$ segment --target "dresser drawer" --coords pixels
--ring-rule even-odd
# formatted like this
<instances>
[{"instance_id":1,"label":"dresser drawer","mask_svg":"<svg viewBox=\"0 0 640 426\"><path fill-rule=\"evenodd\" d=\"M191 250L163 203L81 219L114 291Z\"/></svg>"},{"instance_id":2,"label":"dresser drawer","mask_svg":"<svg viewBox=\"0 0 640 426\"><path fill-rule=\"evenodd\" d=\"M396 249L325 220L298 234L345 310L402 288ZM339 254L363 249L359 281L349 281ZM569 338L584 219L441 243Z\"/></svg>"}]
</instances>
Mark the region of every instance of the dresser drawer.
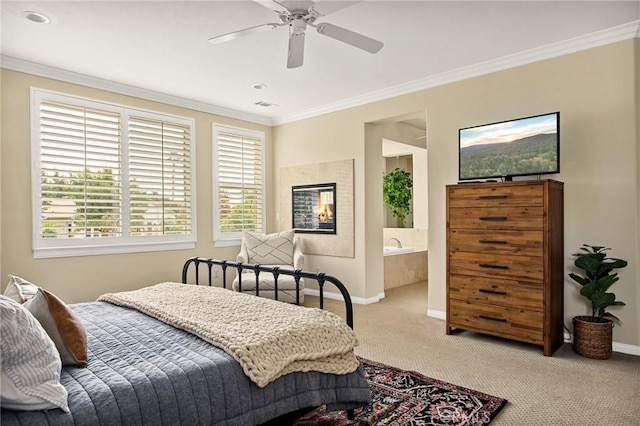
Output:
<instances>
[{"instance_id":1,"label":"dresser drawer","mask_svg":"<svg viewBox=\"0 0 640 426\"><path fill-rule=\"evenodd\" d=\"M529 310L543 312L544 308L543 301L543 292L542 283L538 282L528 282L524 281L455 275L449 275L449 298L474 303L487 304L512 308Z\"/></svg>"},{"instance_id":2,"label":"dresser drawer","mask_svg":"<svg viewBox=\"0 0 640 426\"><path fill-rule=\"evenodd\" d=\"M524 184L522 185L510 184L501 185L497 184L486 184L474 185L462 184L447 187L449 192L449 206L454 208L458 207L465 208L470 206L481 207L529 206L543 206L544 199L543 194L543 185L539 184Z\"/></svg>"},{"instance_id":3,"label":"dresser drawer","mask_svg":"<svg viewBox=\"0 0 640 426\"><path fill-rule=\"evenodd\" d=\"M491 278L519 279L527 281L542 281L544 273L544 263L542 258L532 256L488 254L464 252L449 252L449 273L461 275L480 276Z\"/></svg>"},{"instance_id":4,"label":"dresser drawer","mask_svg":"<svg viewBox=\"0 0 640 426\"><path fill-rule=\"evenodd\" d=\"M466 208L453 208L449 210L448 224L451 229L506 229L529 230L543 230L544 226L544 212L543 207L531 207L527 206L519 207L505 207L501 208L493 207L470 207Z\"/></svg>"},{"instance_id":5,"label":"dresser drawer","mask_svg":"<svg viewBox=\"0 0 640 426\"><path fill-rule=\"evenodd\" d=\"M521 231L515 230L510 231L504 230L483 230L461 229L450 229L448 236L449 251L452 252L460 251L465 252L477 252L489 254L513 254L543 257L543 231L533 230L525 230Z\"/></svg>"},{"instance_id":6,"label":"dresser drawer","mask_svg":"<svg viewBox=\"0 0 640 426\"><path fill-rule=\"evenodd\" d=\"M449 326L493 335L501 337L505 337L536 344L543 344L543 313L539 312L481 304L473 304L455 299L450 299L448 316L449 320Z\"/></svg>"}]
</instances>

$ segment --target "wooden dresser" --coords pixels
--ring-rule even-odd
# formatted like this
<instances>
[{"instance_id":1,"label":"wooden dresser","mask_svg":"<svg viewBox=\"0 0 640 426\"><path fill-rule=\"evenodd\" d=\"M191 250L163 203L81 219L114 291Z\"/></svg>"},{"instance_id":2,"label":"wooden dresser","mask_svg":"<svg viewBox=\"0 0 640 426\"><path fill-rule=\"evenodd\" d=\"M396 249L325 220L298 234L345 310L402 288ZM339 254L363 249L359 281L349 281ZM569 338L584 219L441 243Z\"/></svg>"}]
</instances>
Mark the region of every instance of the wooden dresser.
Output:
<instances>
[{"instance_id":1,"label":"wooden dresser","mask_svg":"<svg viewBox=\"0 0 640 426\"><path fill-rule=\"evenodd\" d=\"M564 273L563 204L563 183L551 180L536 180L493 183L469 183L447 186L447 297L446 330L448 335L456 328L542 345L544 355L549 356L563 343L563 277Z\"/></svg>"}]
</instances>

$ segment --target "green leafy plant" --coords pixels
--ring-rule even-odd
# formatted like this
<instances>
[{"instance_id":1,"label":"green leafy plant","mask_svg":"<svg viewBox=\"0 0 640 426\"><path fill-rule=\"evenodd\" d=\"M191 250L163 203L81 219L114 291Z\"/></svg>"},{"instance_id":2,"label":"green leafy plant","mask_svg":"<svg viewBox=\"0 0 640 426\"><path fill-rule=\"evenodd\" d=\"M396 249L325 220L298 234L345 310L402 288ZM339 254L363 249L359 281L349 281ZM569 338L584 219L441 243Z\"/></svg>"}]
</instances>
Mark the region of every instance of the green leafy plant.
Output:
<instances>
[{"instance_id":1,"label":"green leafy plant","mask_svg":"<svg viewBox=\"0 0 640 426\"><path fill-rule=\"evenodd\" d=\"M392 215L404 223L407 215L411 213L411 203L413 182L410 173L399 168L395 168L394 170L383 175L383 200L386 205L390 207Z\"/></svg>"},{"instance_id":2,"label":"green leafy plant","mask_svg":"<svg viewBox=\"0 0 640 426\"><path fill-rule=\"evenodd\" d=\"M625 306L624 302L616 300L615 294L608 291L611 286L619 280L617 272L611 272L615 269L625 268L629 262L624 260L615 258L608 258L605 252L611 249L601 246L593 246L584 244L579 253L574 254L576 258L574 265L585 272L583 277L574 273L569 273L569 276L576 282L582 286L580 294L588 299L591 303L592 311L591 320L595 322L604 322L604 318L611 318L621 322L616 316L606 311L609 306Z\"/></svg>"}]
</instances>

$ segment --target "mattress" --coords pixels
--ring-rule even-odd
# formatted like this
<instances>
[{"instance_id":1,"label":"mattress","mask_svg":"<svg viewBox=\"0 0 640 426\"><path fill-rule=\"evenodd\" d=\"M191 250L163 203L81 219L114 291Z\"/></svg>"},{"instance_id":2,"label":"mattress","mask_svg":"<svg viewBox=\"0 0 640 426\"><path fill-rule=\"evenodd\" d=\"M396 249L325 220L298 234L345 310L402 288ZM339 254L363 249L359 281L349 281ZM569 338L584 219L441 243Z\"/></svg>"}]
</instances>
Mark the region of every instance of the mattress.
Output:
<instances>
[{"instance_id":1,"label":"mattress","mask_svg":"<svg viewBox=\"0 0 640 426\"><path fill-rule=\"evenodd\" d=\"M166 324L135 310L101 302L69 305L83 322L87 334L89 363L87 368L66 367L62 370L61 381L68 391L70 413L58 409L45 411L15 411L3 409L0 414L2 425L170 425L257 425L292 412L323 405L331 409L350 409L370 403L370 392L361 367L351 374L337 375L314 372L296 372L281 377L263 388L259 388L244 373L241 367L230 355L189 333Z\"/></svg>"}]
</instances>

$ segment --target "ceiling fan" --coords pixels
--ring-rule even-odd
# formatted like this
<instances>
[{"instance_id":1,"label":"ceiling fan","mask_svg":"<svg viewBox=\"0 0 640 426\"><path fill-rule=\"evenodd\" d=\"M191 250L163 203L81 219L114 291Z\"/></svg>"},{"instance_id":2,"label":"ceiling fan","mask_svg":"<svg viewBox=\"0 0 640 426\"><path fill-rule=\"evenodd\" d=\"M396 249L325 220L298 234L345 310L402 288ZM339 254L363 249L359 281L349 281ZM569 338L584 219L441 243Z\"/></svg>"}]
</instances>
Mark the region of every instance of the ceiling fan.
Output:
<instances>
[{"instance_id":1,"label":"ceiling fan","mask_svg":"<svg viewBox=\"0 0 640 426\"><path fill-rule=\"evenodd\" d=\"M383 46L382 42L344 28L328 23L315 23L319 18L328 14L352 5L361 1L334 1L316 2L308 0L252 0L274 11L278 14L280 22L268 23L210 38L209 42L215 44L224 42L255 33L284 26L289 26L289 42L287 68L294 68L299 67L303 64L305 32L308 25L312 27L319 33L371 53L377 53Z\"/></svg>"}]
</instances>

